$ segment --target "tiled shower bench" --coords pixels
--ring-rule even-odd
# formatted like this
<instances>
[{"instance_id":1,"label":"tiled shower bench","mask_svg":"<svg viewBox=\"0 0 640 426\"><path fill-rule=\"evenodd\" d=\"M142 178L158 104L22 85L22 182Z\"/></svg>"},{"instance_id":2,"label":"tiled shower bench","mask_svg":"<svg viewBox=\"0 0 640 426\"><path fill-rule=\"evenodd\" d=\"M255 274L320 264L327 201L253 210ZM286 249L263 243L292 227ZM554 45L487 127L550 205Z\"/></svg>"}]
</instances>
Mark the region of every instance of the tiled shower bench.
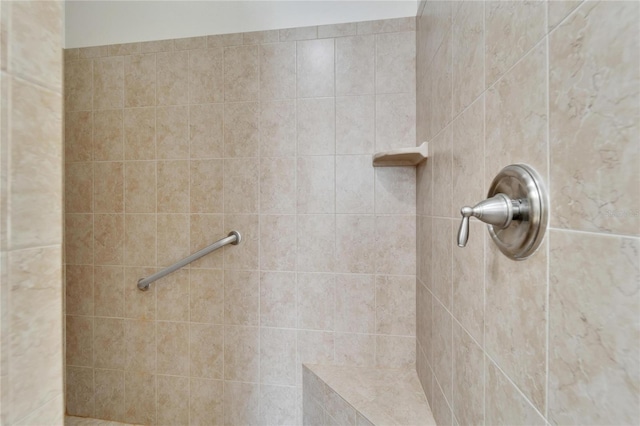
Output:
<instances>
[{"instance_id":1,"label":"tiled shower bench","mask_svg":"<svg viewBox=\"0 0 640 426\"><path fill-rule=\"evenodd\" d=\"M303 367L303 422L304 426L338 425L436 425L432 413L414 369L387 369L306 364Z\"/></svg>"}]
</instances>

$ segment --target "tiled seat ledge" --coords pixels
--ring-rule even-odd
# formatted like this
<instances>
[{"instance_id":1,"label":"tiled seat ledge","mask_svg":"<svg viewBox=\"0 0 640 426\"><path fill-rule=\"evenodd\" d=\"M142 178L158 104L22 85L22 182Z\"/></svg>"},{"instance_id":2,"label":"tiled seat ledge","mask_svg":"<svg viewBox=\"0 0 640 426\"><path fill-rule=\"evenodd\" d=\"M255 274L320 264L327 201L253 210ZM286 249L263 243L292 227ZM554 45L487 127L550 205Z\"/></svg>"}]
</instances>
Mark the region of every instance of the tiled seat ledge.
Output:
<instances>
[{"instance_id":1,"label":"tiled seat ledge","mask_svg":"<svg viewBox=\"0 0 640 426\"><path fill-rule=\"evenodd\" d=\"M436 425L432 413L414 369L388 369L305 364L303 368L303 425Z\"/></svg>"}]
</instances>

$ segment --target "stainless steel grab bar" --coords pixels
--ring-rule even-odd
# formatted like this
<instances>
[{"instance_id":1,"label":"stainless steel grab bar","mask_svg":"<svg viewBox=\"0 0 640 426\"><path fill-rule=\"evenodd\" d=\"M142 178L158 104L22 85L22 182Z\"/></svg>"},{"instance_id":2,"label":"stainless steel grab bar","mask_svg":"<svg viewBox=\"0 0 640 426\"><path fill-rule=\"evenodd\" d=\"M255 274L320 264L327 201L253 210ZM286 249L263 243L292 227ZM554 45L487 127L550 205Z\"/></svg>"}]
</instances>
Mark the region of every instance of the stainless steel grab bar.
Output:
<instances>
[{"instance_id":1,"label":"stainless steel grab bar","mask_svg":"<svg viewBox=\"0 0 640 426\"><path fill-rule=\"evenodd\" d=\"M241 234L236 231L231 231L226 238L220 240L179 261L168 267L146 278L139 279L137 285L139 290L143 291L147 291L151 283L175 271L200 258L228 244L236 245L241 242Z\"/></svg>"}]
</instances>

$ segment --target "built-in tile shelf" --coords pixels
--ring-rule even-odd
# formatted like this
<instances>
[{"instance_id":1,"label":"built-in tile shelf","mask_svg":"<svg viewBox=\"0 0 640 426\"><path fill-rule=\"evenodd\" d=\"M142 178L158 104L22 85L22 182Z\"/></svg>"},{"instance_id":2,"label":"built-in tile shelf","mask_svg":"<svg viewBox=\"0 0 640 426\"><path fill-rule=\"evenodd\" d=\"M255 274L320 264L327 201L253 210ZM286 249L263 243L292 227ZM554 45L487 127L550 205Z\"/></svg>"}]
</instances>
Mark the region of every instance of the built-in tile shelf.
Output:
<instances>
[{"instance_id":1,"label":"built-in tile shelf","mask_svg":"<svg viewBox=\"0 0 640 426\"><path fill-rule=\"evenodd\" d=\"M397 149L374 154L373 159L373 167L379 167L411 166L415 166L427 159L428 155L428 142L423 142L422 144L416 147Z\"/></svg>"}]
</instances>

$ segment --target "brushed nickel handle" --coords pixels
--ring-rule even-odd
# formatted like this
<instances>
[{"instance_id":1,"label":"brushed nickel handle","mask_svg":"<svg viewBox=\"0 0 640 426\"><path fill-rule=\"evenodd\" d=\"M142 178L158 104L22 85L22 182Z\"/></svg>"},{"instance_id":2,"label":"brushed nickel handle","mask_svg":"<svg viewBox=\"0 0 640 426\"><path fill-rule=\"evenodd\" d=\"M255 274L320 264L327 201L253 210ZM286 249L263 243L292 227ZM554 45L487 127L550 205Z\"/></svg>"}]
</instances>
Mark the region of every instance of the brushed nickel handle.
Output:
<instances>
[{"instance_id":1,"label":"brushed nickel handle","mask_svg":"<svg viewBox=\"0 0 640 426\"><path fill-rule=\"evenodd\" d=\"M473 207L466 206L461 208L462 221L458 233L458 239L457 243L459 247L465 247L468 241L469 233L469 218L473 216L485 223L500 229L504 229L508 227L514 219L519 219L526 209L526 200L513 200L504 194L499 193L488 199L482 201Z\"/></svg>"}]
</instances>

